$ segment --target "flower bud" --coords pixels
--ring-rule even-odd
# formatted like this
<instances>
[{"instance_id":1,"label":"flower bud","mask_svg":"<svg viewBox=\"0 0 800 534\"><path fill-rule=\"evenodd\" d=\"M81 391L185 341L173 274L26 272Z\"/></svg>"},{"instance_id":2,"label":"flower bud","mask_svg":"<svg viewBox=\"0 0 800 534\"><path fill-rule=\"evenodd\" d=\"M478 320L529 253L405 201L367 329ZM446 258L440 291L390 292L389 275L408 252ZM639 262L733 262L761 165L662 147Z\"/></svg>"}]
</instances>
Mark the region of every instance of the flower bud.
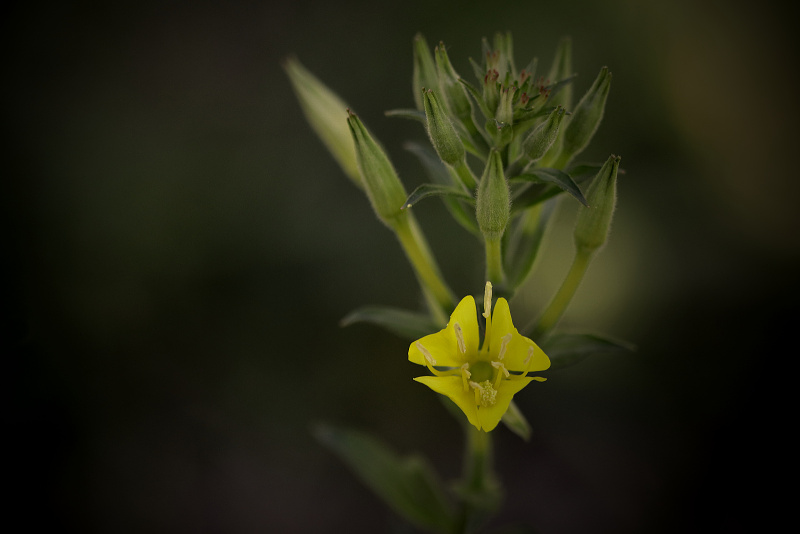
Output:
<instances>
[{"instance_id":1,"label":"flower bud","mask_svg":"<svg viewBox=\"0 0 800 534\"><path fill-rule=\"evenodd\" d=\"M559 157L559 162L564 166L576 155L583 151L590 141L598 127L603 117L605 105L609 91L612 76L607 67L603 67L593 84L577 105L564 131L562 151Z\"/></svg>"},{"instance_id":2,"label":"flower bud","mask_svg":"<svg viewBox=\"0 0 800 534\"><path fill-rule=\"evenodd\" d=\"M443 43L440 43L434 50L435 62L437 70L442 99L444 104L453 116L466 125L473 124L472 117L472 106L466 90L463 84L458 81L459 76L452 66Z\"/></svg>"},{"instance_id":3,"label":"flower bud","mask_svg":"<svg viewBox=\"0 0 800 534\"><path fill-rule=\"evenodd\" d=\"M567 36L562 38L556 51L553 63L547 77L550 82L554 83L568 78L573 75L572 68L572 45L571 38ZM560 105L571 110L572 102L572 84L570 83L563 87L559 92L549 99L548 105Z\"/></svg>"},{"instance_id":4,"label":"flower bud","mask_svg":"<svg viewBox=\"0 0 800 534\"><path fill-rule=\"evenodd\" d=\"M423 110L423 100L421 92L422 88L439 88L437 69L429 47L425 39L419 32L414 38L413 47L413 69L412 88L416 106L418 110Z\"/></svg>"},{"instance_id":5,"label":"flower bud","mask_svg":"<svg viewBox=\"0 0 800 534\"><path fill-rule=\"evenodd\" d=\"M402 214L401 208L405 202L407 195L402 184L387 155L370 134L357 116L348 110L349 115L347 121L354 141L356 158L365 190L378 217L385 224L391 227L395 219Z\"/></svg>"},{"instance_id":6,"label":"flower bud","mask_svg":"<svg viewBox=\"0 0 800 534\"><path fill-rule=\"evenodd\" d=\"M600 248L606 241L609 233L612 218L616 202L616 185L619 163L621 159L619 156L611 155L596 176L588 189L586 196L588 207L580 207L574 233L575 244L578 249L590 251Z\"/></svg>"},{"instance_id":7,"label":"flower bud","mask_svg":"<svg viewBox=\"0 0 800 534\"><path fill-rule=\"evenodd\" d=\"M499 152L493 149L490 153L485 170L478 188L476 203L476 216L480 230L487 241L498 241L502 237L510 217L510 198L508 185L504 176L502 160Z\"/></svg>"},{"instance_id":8,"label":"flower bud","mask_svg":"<svg viewBox=\"0 0 800 534\"><path fill-rule=\"evenodd\" d=\"M310 124L344 172L357 186L362 187L361 180L356 160L354 144L348 127L342 116L343 111L348 107L338 96L302 66L296 58L290 58L285 61L284 66L303 111Z\"/></svg>"},{"instance_id":9,"label":"flower bud","mask_svg":"<svg viewBox=\"0 0 800 534\"><path fill-rule=\"evenodd\" d=\"M423 89L424 106L427 122L427 130L432 143L441 160L454 167L465 160L466 154L464 147L449 117L439 102L434 92L429 89Z\"/></svg>"},{"instance_id":10,"label":"flower bud","mask_svg":"<svg viewBox=\"0 0 800 534\"><path fill-rule=\"evenodd\" d=\"M548 117L545 122L536 127L527 137L523 143L523 151L534 163L542 158L554 143L558 135L560 125L565 113L565 109L559 105Z\"/></svg>"}]
</instances>

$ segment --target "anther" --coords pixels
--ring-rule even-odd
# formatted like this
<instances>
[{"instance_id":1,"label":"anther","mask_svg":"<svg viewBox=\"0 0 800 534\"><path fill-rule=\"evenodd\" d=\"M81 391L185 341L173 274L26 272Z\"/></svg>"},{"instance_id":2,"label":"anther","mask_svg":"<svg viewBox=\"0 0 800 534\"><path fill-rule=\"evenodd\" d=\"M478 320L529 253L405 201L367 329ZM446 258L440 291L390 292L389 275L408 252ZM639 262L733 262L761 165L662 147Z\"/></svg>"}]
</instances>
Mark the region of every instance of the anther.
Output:
<instances>
[{"instance_id":1,"label":"anther","mask_svg":"<svg viewBox=\"0 0 800 534\"><path fill-rule=\"evenodd\" d=\"M463 354L466 353L466 347L464 339L462 330L460 325L457 321L454 325L454 329L458 344L459 351Z\"/></svg>"},{"instance_id":2,"label":"anther","mask_svg":"<svg viewBox=\"0 0 800 534\"><path fill-rule=\"evenodd\" d=\"M491 282L487 281L485 287L484 304L484 308L483 317L489 319L491 310L492 290L492 286Z\"/></svg>"},{"instance_id":3,"label":"anther","mask_svg":"<svg viewBox=\"0 0 800 534\"><path fill-rule=\"evenodd\" d=\"M430 366L436 365L436 361L429 352L420 342L416 342L415 345L420 351L423 355Z\"/></svg>"},{"instance_id":4,"label":"anther","mask_svg":"<svg viewBox=\"0 0 800 534\"><path fill-rule=\"evenodd\" d=\"M497 356L498 360L503 360L508 344L512 340L512 335L513 334L509 333L501 338L501 345Z\"/></svg>"},{"instance_id":5,"label":"anther","mask_svg":"<svg viewBox=\"0 0 800 534\"><path fill-rule=\"evenodd\" d=\"M504 374L507 379L510 375L509 371L507 370L502 362L496 361L492 361L491 364L494 368L499 370Z\"/></svg>"}]
</instances>

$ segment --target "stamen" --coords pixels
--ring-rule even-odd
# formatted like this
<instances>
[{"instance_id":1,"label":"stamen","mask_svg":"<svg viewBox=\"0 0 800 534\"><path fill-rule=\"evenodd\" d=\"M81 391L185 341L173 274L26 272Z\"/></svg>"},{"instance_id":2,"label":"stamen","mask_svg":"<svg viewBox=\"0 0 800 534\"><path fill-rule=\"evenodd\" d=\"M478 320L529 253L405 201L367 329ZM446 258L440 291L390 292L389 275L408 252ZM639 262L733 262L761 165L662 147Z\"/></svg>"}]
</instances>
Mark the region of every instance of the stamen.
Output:
<instances>
[{"instance_id":1,"label":"stamen","mask_svg":"<svg viewBox=\"0 0 800 534\"><path fill-rule=\"evenodd\" d=\"M436 361L429 352L420 342L416 342L415 345L420 351L423 355L430 366L436 365Z\"/></svg>"},{"instance_id":2,"label":"stamen","mask_svg":"<svg viewBox=\"0 0 800 534\"><path fill-rule=\"evenodd\" d=\"M529 371L530 364L535 350L533 346L529 346L527 358L523 361L524 367L523 372L519 375L515 375L513 378L521 379L526 377Z\"/></svg>"},{"instance_id":3,"label":"stamen","mask_svg":"<svg viewBox=\"0 0 800 534\"><path fill-rule=\"evenodd\" d=\"M500 383L503 377L509 378L510 374L508 370L505 367L502 362L496 361L492 361L491 364L494 368L498 370L498 371L495 377L494 384L495 389L499 388Z\"/></svg>"},{"instance_id":4,"label":"stamen","mask_svg":"<svg viewBox=\"0 0 800 534\"><path fill-rule=\"evenodd\" d=\"M501 344L497 358L501 361L503 359L507 348L508 343L512 340L512 335L513 334L509 333L501 338Z\"/></svg>"},{"instance_id":5,"label":"stamen","mask_svg":"<svg viewBox=\"0 0 800 534\"><path fill-rule=\"evenodd\" d=\"M464 363L461 367L461 372L463 388L465 392L469 390L469 378L471 378L471 373L468 369L469 365L468 363Z\"/></svg>"},{"instance_id":6,"label":"stamen","mask_svg":"<svg viewBox=\"0 0 800 534\"><path fill-rule=\"evenodd\" d=\"M479 384L470 380L469 385L474 389L476 402L479 406L488 407L495 405L497 392L490 381L487 380Z\"/></svg>"},{"instance_id":7,"label":"stamen","mask_svg":"<svg viewBox=\"0 0 800 534\"><path fill-rule=\"evenodd\" d=\"M458 344L459 351L463 354L466 353L466 347L461 326L457 321L454 325L454 329Z\"/></svg>"},{"instance_id":8,"label":"stamen","mask_svg":"<svg viewBox=\"0 0 800 534\"><path fill-rule=\"evenodd\" d=\"M484 318L490 318L491 309L492 291L492 286L491 282L487 281L485 286L484 305L484 310L483 314L482 314Z\"/></svg>"}]
</instances>

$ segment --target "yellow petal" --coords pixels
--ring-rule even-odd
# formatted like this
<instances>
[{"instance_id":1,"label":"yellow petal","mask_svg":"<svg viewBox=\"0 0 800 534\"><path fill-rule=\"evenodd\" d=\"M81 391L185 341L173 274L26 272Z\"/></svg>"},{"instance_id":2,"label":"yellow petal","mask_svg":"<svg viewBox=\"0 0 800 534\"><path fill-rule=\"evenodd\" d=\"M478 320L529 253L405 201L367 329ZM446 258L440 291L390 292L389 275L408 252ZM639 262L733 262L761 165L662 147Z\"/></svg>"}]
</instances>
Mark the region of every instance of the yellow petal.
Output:
<instances>
[{"instance_id":1,"label":"yellow petal","mask_svg":"<svg viewBox=\"0 0 800 534\"><path fill-rule=\"evenodd\" d=\"M496 402L493 406L487 407L482 406L477 409L480 428L487 432L493 430L497 425L507 410L514 395L531 382L534 378L522 378L524 379L506 380L502 380L499 385L496 396Z\"/></svg>"},{"instance_id":2,"label":"yellow petal","mask_svg":"<svg viewBox=\"0 0 800 534\"><path fill-rule=\"evenodd\" d=\"M530 347L535 348L528 370L533 371L541 371L550 367L550 360L545 354L533 341L526 337L522 336L514 326L512 320L508 303L503 297L496 302L492 316L490 353L493 359L497 359L503 337L510 333L512 337L506 348L503 358L503 363L508 370L520 372L526 369L525 363L530 353Z\"/></svg>"},{"instance_id":3,"label":"yellow petal","mask_svg":"<svg viewBox=\"0 0 800 534\"><path fill-rule=\"evenodd\" d=\"M463 298L452 314L448 325L440 332L426 336L411 344L409 348L408 357L411 362L421 365L426 365L426 361L424 356L417 346L419 342L433 357L437 366L458 367L467 362L473 360L477 354L479 342L479 334L477 320L477 311L474 299L471 295ZM461 353L455 327L457 322L460 326L466 352Z\"/></svg>"},{"instance_id":4,"label":"yellow petal","mask_svg":"<svg viewBox=\"0 0 800 534\"><path fill-rule=\"evenodd\" d=\"M478 417L478 410L472 389L464 390L462 380L460 376L435 377L435 376L414 377L414 380L424 384L436 392L444 395L451 399L465 414L471 424L480 429ZM506 404L506 410L510 401L510 396L509 400Z\"/></svg>"}]
</instances>

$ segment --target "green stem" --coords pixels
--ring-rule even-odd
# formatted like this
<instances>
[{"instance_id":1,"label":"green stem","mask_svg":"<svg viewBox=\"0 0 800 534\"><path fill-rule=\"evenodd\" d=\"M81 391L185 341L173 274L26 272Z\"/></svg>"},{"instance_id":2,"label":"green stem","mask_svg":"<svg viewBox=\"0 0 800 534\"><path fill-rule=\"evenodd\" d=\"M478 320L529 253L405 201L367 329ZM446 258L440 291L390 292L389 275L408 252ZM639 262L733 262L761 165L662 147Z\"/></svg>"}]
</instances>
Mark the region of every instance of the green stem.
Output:
<instances>
[{"instance_id":1,"label":"green stem","mask_svg":"<svg viewBox=\"0 0 800 534\"><path fill-rule=\"evenodd\" d=\"M493 511L498 507L500 499L500 489L493 470L493 462L491 436L486 432L478 430L471 425L466 426L466 446L463 475L459 488L462 496L460 515L454 530L454 534L469 534L475 532L490 516Z\"/></svg>"},{"instance_id":2,"label":"green stem","mask_svg":"<svg viewBox=\"0 0 800 534\"><path fill-rule=\"evenodd\" d=\"M503 268L501 244L502 239L492 240L485 239L486 259L486 274L487 280L492 282L493 285L500 286L504 286L505 282L505 276Z\"/></svg>"},{"instance_id":3,"label":"green stem","mask_svg":"<svg viewBox=\"0 0 800 534\"><path fill-rule=\"evenodd\" d=\"M444 281L440 271L423 234L412 214L405 213L395 219L392 226L416 274L430 307L434 320L442 325L446 324L449 313L454 307L455 299L452 292Z\"/></svg>"},{"instance_id":4,"label":"green stem","mask_svg":"<svg viewBox=\"0 0 800 534\"><path fill-rule=\"evenodd\" d=\"M540 339L546 335L556 324L570 303L590 263L596 249L577 248L571 267L563 283L543 313L533 331L532 335L533 339Z\"/></svg>"}]
</instances>

